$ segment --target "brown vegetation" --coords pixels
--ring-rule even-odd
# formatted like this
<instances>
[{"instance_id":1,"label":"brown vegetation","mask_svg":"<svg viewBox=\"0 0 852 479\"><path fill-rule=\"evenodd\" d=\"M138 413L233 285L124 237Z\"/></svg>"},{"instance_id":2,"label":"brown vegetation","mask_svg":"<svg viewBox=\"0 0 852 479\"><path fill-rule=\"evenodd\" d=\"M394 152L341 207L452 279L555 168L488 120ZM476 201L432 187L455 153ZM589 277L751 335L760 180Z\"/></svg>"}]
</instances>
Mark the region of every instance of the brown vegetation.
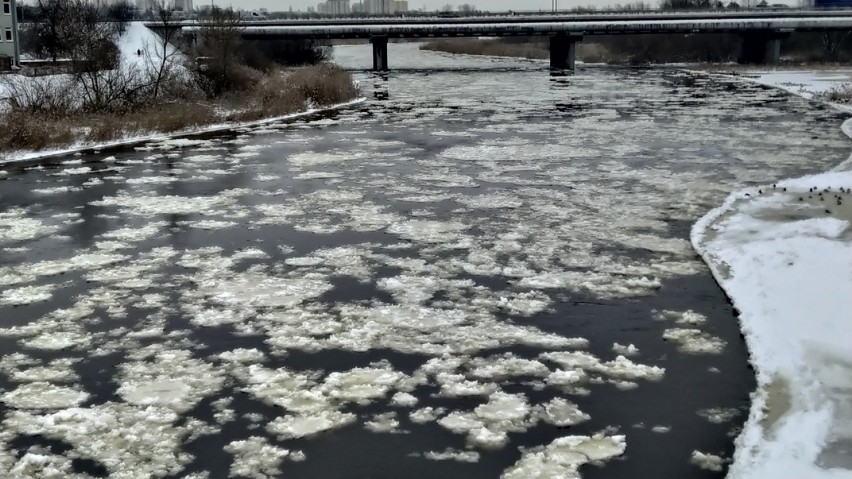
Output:
<instances>
[{"instance_id":1,"label":"brown vegetation","mask_svg":"<svg viewBox=\"0 0 852 479\"><path fill-rule=\"evenodd\" d=\"M32 108L25 108L23 104L9 103L7 112L0 117L0 151L30 150L35 151L75 144L89 144L109 142L154 133L172 133L191 130L220 122L247 122L297 113L309 107L324 107L349 101L357 97L359 93L349 73L332 64L305 67L288 72L277 71L260 77L250 90L212 101L202 97L198 100L174 100L119 112L102 111L94 112L66 107L71 101L61 98L53 89L49 103L35 102L30 104Z\"/></svg>"},{"instance_id":2,"label":"brown vegetation","mask_svg":"<svg viewBox=\"0 0 852 479\"><path fill-rule=\"evenodd\" d=\"M31 78L12 76L0 78L7 96L0 112L0 150L39 150L76 144L101 143L159 133L171 133L195 129L214 123L251 121L295 113L314 107L324 107L354 99L359 95L349 73L336 66L323 64L286 71L271 66L275 58L269 57L262 70L249 66L245 53L258 47L245 48L240 36L242 25L238 13L229 9L214 8L200 34L202 40L198 46L183 45L166 0L153 0L160 34L155 45L144 45L143 63L122 60L114 43L119 28L115 22L107 22L101 7L85 0L38 0L44 19L37 30L53 49L47 56L68 55L73 67L68 74ZM314 46L300 44L289 50L280 44L276 56L286 56L287 51L298 52L296 62L321 58L322 50L310 57L305 50ZM48 13L54 10L60 13L52 24Z\"/></svg>"},{"instance_id":3,"label":"brown vegetation","mask_svg":"<svg viewBox=\"0 0 852 479\"><path fill-rule=\"evenodd\" d=\"M846 104L852 103L852 85L847 83L837 87L833 88L826 92L819 95L819 98L828 102Z\"/></svg>"}]
</instances>

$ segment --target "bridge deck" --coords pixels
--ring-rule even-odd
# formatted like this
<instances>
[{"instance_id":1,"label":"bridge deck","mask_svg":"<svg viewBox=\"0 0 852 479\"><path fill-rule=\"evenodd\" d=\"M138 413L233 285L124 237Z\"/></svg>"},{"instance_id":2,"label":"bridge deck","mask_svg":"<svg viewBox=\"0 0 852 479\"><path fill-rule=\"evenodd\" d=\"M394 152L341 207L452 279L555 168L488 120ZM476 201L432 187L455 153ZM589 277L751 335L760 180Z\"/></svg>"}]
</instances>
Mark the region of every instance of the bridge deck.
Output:
<instances>
[{"instance_id":1,"label":"bridge deck","mask_svg":"<svg viewBox=\"0 0 852 479\"><path fill-rule=\"evenodd\" d=\"M442 37L447 36L528 36L563 34L585 36L595 35L669 33L702 33L772 31L776 32L817 31L852 29L852 13L845 16L789 18L780 17L748 19L636 20L601 21L519 22L485 23L405 24L379 24L270 26L248 25L241 30L244 37L269 37L299 39L348 39L381 36L392 38ZM198 25L187 25L182 28L189 32L197 31L204 27Z\"/></svg>"}]
</instances>

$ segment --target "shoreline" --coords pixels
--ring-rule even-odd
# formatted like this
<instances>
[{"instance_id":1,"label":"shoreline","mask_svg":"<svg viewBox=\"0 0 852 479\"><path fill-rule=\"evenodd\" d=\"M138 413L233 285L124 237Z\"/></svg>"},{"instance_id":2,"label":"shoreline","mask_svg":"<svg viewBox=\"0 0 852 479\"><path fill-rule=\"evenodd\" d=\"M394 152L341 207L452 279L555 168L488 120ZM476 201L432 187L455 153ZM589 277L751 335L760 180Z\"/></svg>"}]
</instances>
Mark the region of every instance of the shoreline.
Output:
<instances>
[{"instance_id":1,"label":"shoreline","mask_svg":"<svg viewBox=\"0 0 852 479\"><path fill-rule=\"evenodd\" d=\"M102 143L70 145L66 148L37 151L18 151L10 154L0 153L0 166L42 160L71 154L93 152L137 145L159 140L186 138L217 133L232 131L237 129L265 125L282 121L295 120L313 115L346 109L366 101L365 97L360 97L353 100L320 108L314 108L299 112L286 115L247 122L218 123L196 128L169 133L159 133L153 132L147 135L137 136Z\"/></svg>"},{"instance_id":2,"label":"shoreline","mask_svg":"<svg viewBox=\"0 0 852 479\"><path fill-rule=\"evenodd\" d=\"M849 231L851 218L839 202L821 210L826 203L804 198L812 189L805 184L817 184L820 189L833 187L836 193L847 179L852 183L852 173L845 171L852 163L852 150L847 158L826 172L778 181L778 190L769 186L738 189L730 194L720 206L710 211L692 226L691 242L736 310L758 384L751 396L752 403L744 429L735 440L735 451L728 474L732 478L789 477L826 478L849 472L851 466L835 459L844 453L828 442L836 435L831 423L836 422L833 380L822 377L835 361L848 359L850 351L839 349L828 361L810 350L818 344L830 349L831 334L843 335L842 318L829 315L822 337L802 338L796 328L812 328L807 315L798 315L803 304L832 312L832 301L840 303L838 294L823 296L825 288L809 286L807 281L784 293L784 288L821 262L819 251L834 251L835 257L818 272L829 277L843 268L842 263L850 259L843 251L852 244L843 235ZM815 93L761 80L761 76L737 75L697 71L706 74L761 84L852 114L851 107L820 99ZM852 140L852 118L848 118L840 126L842 132ZM779 270L778 255L785 257L787 270ZM787 358L781 355L794 356L793 365L786 364ZM815 345L802 344L811 339ZM815 371L808 370L815 363Z\"/></svg>"}]
</instances>

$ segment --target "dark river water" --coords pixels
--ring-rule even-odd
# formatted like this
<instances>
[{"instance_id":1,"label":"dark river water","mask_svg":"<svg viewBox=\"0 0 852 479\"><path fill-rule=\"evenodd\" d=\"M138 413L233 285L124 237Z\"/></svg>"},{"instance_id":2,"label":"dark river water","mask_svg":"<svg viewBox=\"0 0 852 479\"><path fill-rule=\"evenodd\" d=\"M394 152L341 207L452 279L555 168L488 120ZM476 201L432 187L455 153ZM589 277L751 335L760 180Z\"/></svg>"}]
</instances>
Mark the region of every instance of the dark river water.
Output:
<instances>
[{"instance_id":1,"label":"dark river water","mask_svg":"<svg viewBox=\"0 0 852 479\"><path fill-rule=\"evenodd\" d=\"M391 74L368 73L369 46L338 47L335 60L355 71L366 101L344 111L204 138L158 141L140 147L55 158L41 164L0 165L0 472L2 477L369 478L723 478L755 384L734 311L688 242L691 225L735 188L826 169L848 155L840 114L773 89L671 70L586 67L571 76L551 76L542 63L421 53L414 44L390 46Z\"/></svg>"}]
</instances>

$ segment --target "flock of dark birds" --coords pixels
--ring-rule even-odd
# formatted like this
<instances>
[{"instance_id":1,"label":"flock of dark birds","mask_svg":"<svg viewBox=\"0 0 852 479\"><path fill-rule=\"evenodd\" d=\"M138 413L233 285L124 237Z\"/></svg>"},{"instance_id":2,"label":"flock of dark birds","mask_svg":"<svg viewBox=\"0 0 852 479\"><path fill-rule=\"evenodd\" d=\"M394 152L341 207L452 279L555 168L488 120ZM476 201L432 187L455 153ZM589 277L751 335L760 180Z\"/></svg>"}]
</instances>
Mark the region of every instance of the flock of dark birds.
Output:
<instances>
[{"instance_id":1,"label":"flock of dark birds","mask_svg":"<svg viewBox=\"0 0 852 479\"><path fill-rule=\"evenodd\" d=\"M832 192L830 187L826 188L821 191L816 187L814 187L809 189L808 199L813 199L815 193L821 202L825 202L829 194L833 194L833 196L837 206L842 206L842 200L844 198L840 195ZM840 194L847 194L852 193L852 189L847 189L843 187L840 187ZM831 209L826 208L825 211L828 215L832 213ZM804 197L800 196L798 201L804 201Z\"/></svg>"},{"instance_id":2,"label":"flock of dark birds","mask_svg":"<svg viewBox=\"0 0 852 479\"><path fill-rule=\"evenodd\" d=\"M830 187L821 190L817 187L813 187L809 189L807 198L812 200L816 196L821 202L825 202L827 198L830 203L832 198L828 195L833 195L833 200L836 201L836 206L842 206L843 202L843 195L852 194L852 188L848 188L840 187L839 190L840 194L832 193L832 188ZM803 202L805 198L804 196L799 196L797 201ZM830 209L826 208L825 211L826 214L833 214ZM778 190L777 185L773 184L772 186L772 190ZM764 190L759 188L758 194L763 194ZM746 192L745 196L749 197L752 195ZM785 187L781 189L786 192L788 188Z\"/></svg>"}]
</instances>

